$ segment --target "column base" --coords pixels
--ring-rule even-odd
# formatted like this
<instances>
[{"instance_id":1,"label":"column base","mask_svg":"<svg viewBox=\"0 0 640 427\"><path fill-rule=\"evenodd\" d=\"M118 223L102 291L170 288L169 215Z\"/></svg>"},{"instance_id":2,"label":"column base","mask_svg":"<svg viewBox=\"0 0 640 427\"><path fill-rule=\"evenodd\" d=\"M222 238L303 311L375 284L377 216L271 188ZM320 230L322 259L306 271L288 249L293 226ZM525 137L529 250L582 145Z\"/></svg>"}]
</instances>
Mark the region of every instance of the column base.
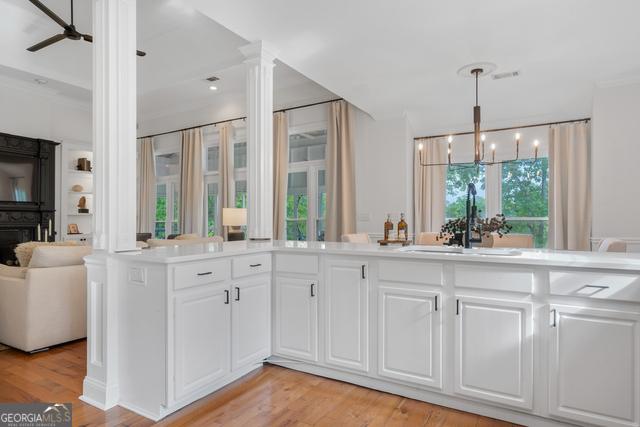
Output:
<instances>
[{"instance_id":1,"label":"column base","mask_svg":"<svg viewBox=\"0 0 640 427\"><path fill-rule=\"evenodd\" d=\"M117 405L119 393L118 385L107 387L105 383L88 377L85 377L83 381L83 394L78 398L82 401L104 411L105 411Z\"/></svg>"}]
</instances>

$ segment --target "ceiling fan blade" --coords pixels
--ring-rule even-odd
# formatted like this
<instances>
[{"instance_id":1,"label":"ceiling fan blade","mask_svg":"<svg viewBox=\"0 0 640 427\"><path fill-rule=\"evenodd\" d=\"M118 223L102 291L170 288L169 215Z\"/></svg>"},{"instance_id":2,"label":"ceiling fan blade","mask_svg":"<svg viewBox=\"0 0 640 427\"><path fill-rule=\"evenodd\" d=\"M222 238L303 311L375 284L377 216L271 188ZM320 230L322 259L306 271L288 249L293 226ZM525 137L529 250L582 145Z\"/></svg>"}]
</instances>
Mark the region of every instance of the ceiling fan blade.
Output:
<instances>
[{"instance_id":1,"label":"ceiling fan blade","mask_svg":"<svg viewBox=\"0 0 640 427\"><path fill-rule=\"evenodd\" d=\"M89 42L93 42L93 38L92 36L87 34L83 34L82 37L85 41ZM137 50L136 53L138 56L142 57L146 56L146 52L141 51Z\"/></svg>"},{"instance_id":2,"label":"ceiling fan blade","mask_svg":"<svg viewBox=\"0 0 640 427\"><path fill-rule=\"evenodd\" d=\"M42 3L38 0L28 0L33 4L49 17L56 22L62 27L66 29L69 25L56 14L48 8Z\"/></svg>"},{"instance_id":3,"label":"ceiling fan blade","mask_svg":"<svg viewBox=\"0 0 640 427\"><path fill-rule=\"evenodd\" d=\"M47 39L28 48L27 50L31 52L35 52L43 48L53 44L66 38L66 34L58 34Z\"/></svg>"}]
</instances>

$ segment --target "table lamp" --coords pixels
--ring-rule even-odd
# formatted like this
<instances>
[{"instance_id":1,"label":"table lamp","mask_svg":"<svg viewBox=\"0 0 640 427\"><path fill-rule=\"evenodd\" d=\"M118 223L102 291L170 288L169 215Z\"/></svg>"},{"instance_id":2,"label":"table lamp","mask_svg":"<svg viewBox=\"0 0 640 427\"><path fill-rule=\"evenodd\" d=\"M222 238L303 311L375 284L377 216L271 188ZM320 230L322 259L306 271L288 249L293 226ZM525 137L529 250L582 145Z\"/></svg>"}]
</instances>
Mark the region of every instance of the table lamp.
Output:
<instances>
[{"instance_id":1,"label":"table lamp","mask_svg":"<svg viewBox=\"0 0 640 427\"><path fill-rule=\"evenodd\" d=\"M222 215L222 225L228 227L228 241L232 241L245 240L244 233L241 228L243 226L247 224L247 209L243 208L223 208Z\"/></svg>"}]
</instances>

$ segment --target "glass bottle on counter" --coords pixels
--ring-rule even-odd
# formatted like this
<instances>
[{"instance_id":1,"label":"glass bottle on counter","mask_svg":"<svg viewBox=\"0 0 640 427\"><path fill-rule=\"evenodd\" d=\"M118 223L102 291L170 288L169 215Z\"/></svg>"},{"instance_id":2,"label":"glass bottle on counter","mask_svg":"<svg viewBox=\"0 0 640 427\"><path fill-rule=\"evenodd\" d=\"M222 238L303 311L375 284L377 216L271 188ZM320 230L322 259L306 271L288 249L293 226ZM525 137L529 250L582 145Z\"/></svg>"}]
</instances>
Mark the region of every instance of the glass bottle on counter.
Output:
<instances>
[{"instance_id":1,"label":"glass bottle on counter","mask_svg":"<svg viewBox=\"0 0 640 427\"><path fill-rule=\"evenodd\" d=\"M384 224L384 240L390 240L392 237L394 226L393 222L391 220L390 214L387 214L387 219Z\"/></svg>"},{"instance_id":2,"label":"glass bottle on counter","mask_svg":"<svg viewBox=\"0 0 640 427\"><path fill-rule=\"evenodd\" d=\"M408 240L408 225L405 220L404 217L404 213L401 213L401 218L397 226L398 240Z\"/></svg>"}]
</instances>

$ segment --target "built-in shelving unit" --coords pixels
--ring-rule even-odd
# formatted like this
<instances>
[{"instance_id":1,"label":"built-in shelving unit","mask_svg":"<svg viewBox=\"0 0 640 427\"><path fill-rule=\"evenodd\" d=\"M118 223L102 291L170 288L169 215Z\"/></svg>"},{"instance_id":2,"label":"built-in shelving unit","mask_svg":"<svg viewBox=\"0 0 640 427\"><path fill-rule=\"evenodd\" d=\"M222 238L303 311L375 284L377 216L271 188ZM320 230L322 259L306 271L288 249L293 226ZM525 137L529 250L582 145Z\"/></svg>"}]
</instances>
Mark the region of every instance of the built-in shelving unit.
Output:
<instances>
[{"instance_id":1,"label":"built-in shelving unit","mask_svg":"<svg viewBox=\"0 0 640 427\"><path fill-rule=\"evenodd\" d=\"M76 170L78 158L86 158L93 163L93 154L90 144L62 143L61 172L61 192L59 241L75 240L87 244L92 244L93 199L94 180L93 172ZM78 213L78 204L81 197L85 197L89 213ZM69 233L69 224L76 224L80 233ZM79 184L83 187L82 191L72 191L72 187Z\"/></svg>"}]
</instances>

